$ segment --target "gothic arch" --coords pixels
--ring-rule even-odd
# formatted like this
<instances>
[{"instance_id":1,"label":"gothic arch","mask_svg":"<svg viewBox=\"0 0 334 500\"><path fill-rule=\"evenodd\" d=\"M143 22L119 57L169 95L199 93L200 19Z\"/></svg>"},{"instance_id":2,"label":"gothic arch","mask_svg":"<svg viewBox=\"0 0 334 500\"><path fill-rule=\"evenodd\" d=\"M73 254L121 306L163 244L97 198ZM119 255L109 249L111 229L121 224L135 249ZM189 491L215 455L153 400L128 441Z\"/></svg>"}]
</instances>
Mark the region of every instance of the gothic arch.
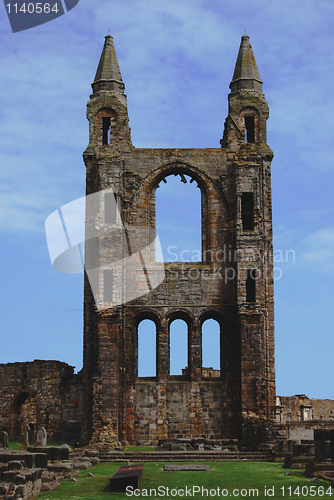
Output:
<instances>
[{"instance_id":1,"label":"gothic arch","mask_svg":"<svg viewBox=\"0 0 334 500\"><path fill-rule=\"evenodd\" d=\"M227 201L223 192L212 179L201 170L185 163L179 162L173 162L164 165L151 172L138 186L130 202L133 209L130 208L129 225L150 227L155 230L156 226L155 205L156 190L159 184L162 180L170 175L187 175L196 181L201 191L201 215L202 237L202 263L210 263L211 252L207 251L218 247L217 233L223 224L225 229L229 229L229 220L230 220ZM214 213L217 208L217 199L223 201L218 214L214 218ZM143 207L140 211L137 207Z\"/></svg>"},{"instance_id":2,"label":"gothic arch","mask_svg":"<svg viewBox=\"0 0 334 500\"><path fill-rule=\"evenodd\" d=\"M161 328L161 323L163 319L162 315L157 311L153 311L150 309L146 309L148 310L142 310L135 316L135 320L134 320L136 328L138 328L139 323L145 319L149 319L153 321L156 325L157 329Z\"/></svg>"},{"instance_id":3,"label":"gothic arch","mask_svg":"<svg viewBox=\"0 0 334 500\"><path fill-rule=\"evenodd\" d=\"M9 438L15 440L20 437L22 428L23 425L32 423L36 426L38 425L40 418L40 414L39 405L37 399L37 391L29 388L22 388L15 396L10 406L9 413L10 428L9 429Z\"/></svg>"},{"instance_id":4,"label":"gothic arch","mask_svg":"<svg viewBox=\"0 0 334 500\"><path fill-rule=\"evenodd\" d=\"M223 315L219 312L215 310L211 310L209 309L201 313L199 317L199 324L201 327L203 323L208 319L213 319L217 321L222 329L224 326L224 319Z\"/></svg>"},{"instance_id":5,"label":"gothic arch","mask_svg":"<svg viewBox=\"0 0 334 500\"><path fill-rule=\"evenodd\" d=\"M158 353L159 339L159 335L161 331L161 323L162 317L159 313L149 310L142 311L136 316L134 321L135 325L134 336L135 358L136 361L135 366L135 379L141 378L146 376L144 375L140 375L139 366L140 366L139 339L139 327L142 322L146 320L152 321L155 325L155 375L148 375L153 377L158 375L159 360Z\"/></svg>"},{"instance_id":6,"label":"gothic arch","mask_svg":"<svg viewBox=\"0 0 334 500\"><path fill-rule=\"evenodd\" d=\"M170 324L175 320L180 319L186 322L189 329L193 325L195 321L195 317L189 310L179 308L181 309L172 309L166 317L167 321L168 327L170 327Z\"/></svg>"},{"instance_id":7,"label":"gothic arch","mask_svg":"<svg viewBox=\"0 0 334 500\"><path fill-rule=\"evenodd\" d=\"M226 323L222 314L216 310L212 310L208 309L201 314L199 318L200 339L201 345L201 362L202 370L205 368L203 362L203 332L202 328L205 321L212 319L218 323L219 327L219 360L220 358L219 367L220 372L219 375L221 378L223 373L224 357L224 353L227 351L227 347L224 343L226 339L226 335L223 334L226 330ZM206 377L202 372L202 376Z\"/></svg>"},{"instance_id":8,"label":"gothic arch","mask_svg":"<svg viewBox=\"0 0 334 500\"><path fill-rule=\"evenodd\" d=\"M216 379L221 376L221 369L223 354L222 344L223 344L221 323L210 316L205 319L201 322L200 333L201 355L201 377L207 379Z\"/></svg>"}]
</instances>

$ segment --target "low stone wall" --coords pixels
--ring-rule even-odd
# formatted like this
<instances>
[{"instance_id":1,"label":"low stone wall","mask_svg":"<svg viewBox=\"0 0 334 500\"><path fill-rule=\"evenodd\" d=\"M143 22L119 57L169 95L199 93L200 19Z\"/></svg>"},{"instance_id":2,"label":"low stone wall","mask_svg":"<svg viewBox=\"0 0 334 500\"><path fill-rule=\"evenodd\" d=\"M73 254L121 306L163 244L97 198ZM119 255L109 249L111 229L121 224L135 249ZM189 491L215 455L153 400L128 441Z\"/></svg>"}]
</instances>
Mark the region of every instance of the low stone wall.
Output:
<instances>
[{"instance_id":1,"label":"low stone wall","mask_svg":"<svg viewBox=\"0 0 334 500\"><path fill-rule=\"evenodd\" d=\"M96 451L87 452L87 456L85 450L76 452L69 453L69 448L65 445L62 447L38 447L38 452L32 452L16 451L0 448L0 500L29 500L36 497L43 491L53 491L60 487L60 483L65 479L70 479L74 482L78 476L80 470L86 470L99 462Z\"/></svg>"},{"instance_id":2,"label":"low stone wall","mask_svg":"<svg viewBox=\"0 0 334 500\"><path fill-rule=\"evenodd\" d=\"M277 426L278 430L276 432L278 441L300 442L303 441L314 441L314 429L334 429L334 421L311 420L311 421L293 421Z\"/></svg>"}]
</instances>

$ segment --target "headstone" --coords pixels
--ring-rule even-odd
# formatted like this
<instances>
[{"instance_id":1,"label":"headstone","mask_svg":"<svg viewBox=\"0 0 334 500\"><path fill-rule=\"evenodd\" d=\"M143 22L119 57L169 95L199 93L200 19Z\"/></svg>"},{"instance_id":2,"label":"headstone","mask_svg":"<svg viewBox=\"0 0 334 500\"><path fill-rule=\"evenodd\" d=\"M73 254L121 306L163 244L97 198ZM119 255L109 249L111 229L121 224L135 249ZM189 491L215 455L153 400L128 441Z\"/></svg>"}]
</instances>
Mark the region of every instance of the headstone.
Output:
<instances>
[{"instance_id":1,"label":"headstone","mask_svg":"<svg viewBox=\"0 0 334 500\"><path fill-rule=\"evenodd\" d=\"M61 445L60 448L63 449L68 449L66 450L71 451L71 447L67 444L65 443Z\"/></svg>"},{"instance_id":2,"label":"headstone","mask_svg":"<svg viewBox=\"0 0 334 500\"><path fill-rule=\"evenodd\" d=\"M23 448L25 448L25 449L29 447L29 432L30 428L29 425L25 424L24 426L23 433Z\"/></svg>"},{"instance_id":3,"label":"headstone","mask_svg":"<svg viewBox=\"0 0 334 500\"><path fill-rule=\"evenodd\" d=\"M47 435L46 431L44 427L41 427L37 433L36 444L36 446L40 446L44 447L47 446Z\"/></svg>"},{"instance_id":4,"label":"headstone","mask_svg":"<svg viewBox=\"0 0 334 500\"><path fill-rule=\"evenodd\" d=\"M9 443L8 434L6 431L0 431L0 448L8 448Z\"/></svg>"}]
</instances>

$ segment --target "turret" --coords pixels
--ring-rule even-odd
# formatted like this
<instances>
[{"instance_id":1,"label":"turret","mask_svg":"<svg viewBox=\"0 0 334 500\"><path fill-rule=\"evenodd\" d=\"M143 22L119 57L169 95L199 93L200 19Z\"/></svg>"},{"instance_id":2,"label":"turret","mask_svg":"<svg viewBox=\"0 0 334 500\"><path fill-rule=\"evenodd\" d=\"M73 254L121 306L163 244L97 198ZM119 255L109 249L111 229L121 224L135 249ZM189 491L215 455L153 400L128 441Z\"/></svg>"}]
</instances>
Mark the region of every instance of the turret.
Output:
<instances>
[{"instance_id":1,"label":"turret","mask_svg":"<svg viewBox=\"0 0 334 500\"><path fill-rule=\"evenodd\" d=\"M262 83L248 35L242 36L238 55L232 80L230 84L231 92L228 97L229 103L229 113L225 123L224 135L221 143L223 147L228 147L235 151L237 151L243 143L258 144L266 144L266 121L269 116L269 110L268 105L262 92Z\"/></svg>"},{"instance_id":2,"label":"turret","mask_svg":"<svg viewBox=\"0 0 334 500\"><path fill-rule=\"evenodd\" d=\"M89 147L94 146L113 146L114 153L127 149L132 146L128 121L128 116L126 96L124 93L125 86L122 79L115 50L113 39L112 35L106 35L105 41L95 77L94 81L92 85L93 92L87 105L87 117L89 121Z\"/></svg>"}]
</instances>

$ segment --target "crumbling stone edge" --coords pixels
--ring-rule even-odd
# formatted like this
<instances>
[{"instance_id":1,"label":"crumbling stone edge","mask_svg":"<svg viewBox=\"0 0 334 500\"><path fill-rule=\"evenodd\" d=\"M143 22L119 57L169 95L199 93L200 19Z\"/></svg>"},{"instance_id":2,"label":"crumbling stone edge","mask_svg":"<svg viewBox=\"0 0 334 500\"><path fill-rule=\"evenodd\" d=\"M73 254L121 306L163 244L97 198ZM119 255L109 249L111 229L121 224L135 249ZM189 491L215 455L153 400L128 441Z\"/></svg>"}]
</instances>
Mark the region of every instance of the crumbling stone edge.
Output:
<instances>
[{"instance_id":1,"label":"crumbling stone edge","mask_svg":"<svg viewBox=\"0 0 334 500\"><path fill-rule=\"evenodd\" d=\"M91 450L75 450L68 454L68 460L47 460L47 454L11 450L0 447L0 500L29 500L35 498L43 491L53 491L60 487L61 482L66 479L76 482L80 470L88 470L94 465L100 462L97 451ZM36 462L45 467L36 467Z\"/></svg>"}]
</instances>

